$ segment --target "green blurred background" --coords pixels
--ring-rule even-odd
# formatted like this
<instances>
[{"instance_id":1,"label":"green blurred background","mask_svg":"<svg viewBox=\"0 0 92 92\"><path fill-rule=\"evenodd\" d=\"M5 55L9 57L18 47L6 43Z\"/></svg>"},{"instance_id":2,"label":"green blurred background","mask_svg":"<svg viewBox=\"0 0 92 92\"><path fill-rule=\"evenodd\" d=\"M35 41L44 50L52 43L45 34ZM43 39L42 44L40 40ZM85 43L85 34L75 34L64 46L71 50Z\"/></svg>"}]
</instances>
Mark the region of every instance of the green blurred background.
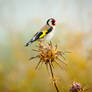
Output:
<instances>
[{"instance_id":1,"label":"green blurred background","mask_svg":"<svg viewBox=\"0 0 92 92\"><path fill-rule=\"evenodd\" d=\"M0 0L0 92L56 92L56 91L51 81L51 78L48 74L44 64L36 71L35 72L35 67L37 63L37 59L32 62L28 60L30 58L29 57L37 55L37 53L32 51L32 48L36 48L36 46L37 42L33 43L32 46L26 48L24 45L32 36L35 32L36 32L46 23L47 19L52 17L56 19L57 21L56 29L56 33L53 39L52 38L52 42L58 44L60 50L67 50L73 52L66 55L66 60L67 66L64 66L64 69L60 69L56 64L55 67L54 72L57 80L57 84L59 88L60 92L68 92L69 88L73 81L79 82L84 88L88 88L88 92L92 92L92 39L92 1L90 0Z\"/></svg>"}]
</instances>

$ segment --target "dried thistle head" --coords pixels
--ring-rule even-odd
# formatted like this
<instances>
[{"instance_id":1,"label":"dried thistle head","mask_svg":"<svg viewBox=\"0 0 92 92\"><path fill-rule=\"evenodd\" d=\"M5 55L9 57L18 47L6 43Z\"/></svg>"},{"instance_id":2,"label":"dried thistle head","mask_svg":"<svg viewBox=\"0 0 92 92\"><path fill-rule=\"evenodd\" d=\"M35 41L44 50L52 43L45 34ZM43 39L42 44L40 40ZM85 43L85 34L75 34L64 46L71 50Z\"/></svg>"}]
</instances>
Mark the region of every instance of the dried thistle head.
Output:
<instances>
[{"instance_id":1,"label":"dried thistle head","mask_svg":"<svg viewBox=\"0 0 92 92\"><path fill-rule=\"evenodd\" d=\"M60 66L58 62L56 61L58 60L64 63L63 60L62 60L58 57L61 56L64 60L65 58L64 57L64 53L66 52L60 51L58 50L58 46L57 45L53 46L51 42L49 43L46 45L45 45L41 43L39 45L37 50L35 49L32 50L38 52L38 55L34 57L31 57L30 60L37 58L39 58L39 61L36 67L37 69L39 64L44 62L47 66L48 64L49 62L53 67L53 64L51 63L56 62L56 64L58 64Z\"/></svg>"}]
</instances>

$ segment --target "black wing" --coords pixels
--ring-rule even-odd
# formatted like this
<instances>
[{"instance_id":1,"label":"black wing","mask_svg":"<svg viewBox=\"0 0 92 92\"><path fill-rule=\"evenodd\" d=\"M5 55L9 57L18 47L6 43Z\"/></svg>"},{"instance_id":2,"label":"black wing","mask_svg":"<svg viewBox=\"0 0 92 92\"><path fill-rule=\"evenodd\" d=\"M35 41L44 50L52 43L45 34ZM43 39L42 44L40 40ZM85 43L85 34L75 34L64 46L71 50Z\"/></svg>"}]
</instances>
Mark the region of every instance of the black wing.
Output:
<instances>
[{"instance_id":1,"label":"black wing","mask_svg":"<svg viewBox=\"0 0 92 92\"><path fill-rule=\"evenodd\" d=\"M30 44L38 39L39 39L39 37L44 33L42 32L37 32L33 37L27 44L26 42L26 46L30 45Z\"/></svg>"},{"instance_id":2,"label":"black wing","mask_svg":"<svg viewBox=\"0 0 92 92\"><path fill-rule=\"evenodd\" d=\"M40 38L40 36L44 33L42 32L37 32L33 37L26 45L27 46L31 44L33 42ZM54 28L50 27L47 31L46 34L49 34L52 30ZM44 37L44 36L43 35L43 37Z\"/></svg>"},{"instance_id":3,"label":"black wing","mask_svg":"<svg viewBox=\"0 0 92 92\"><path fill-rule=\"evenodd\" d=\"M53 27L50 27L46 33L46 34L50 33L53 29Z\"/></svg>"},{"instance_id":4,"label":"black wing","mask_svg":"<svg viewBox=\"0 0 92 92\"><path fill-rule=\"evenodd\" d=\"M40 39L38 38L44 33L42 32L37 32L33 37L31 40L32 42L38 40L36 39Z\"/></svg>"},{"instance_id":5,"label":"black wing","mask_svg":"<svg viewBox=\"0 0 92 92\"><path fill-rule=\"evenodd\" d=\"M37 32L33 37L31 40L32 42L35 41L40 38L40 37L43 33L45 31L41 32ZM46 34L49 34L51 32L53 28L51 27L47 30ZM43 37L44 37L44 36L43 35Z\"/></svg>"}]
</instances>

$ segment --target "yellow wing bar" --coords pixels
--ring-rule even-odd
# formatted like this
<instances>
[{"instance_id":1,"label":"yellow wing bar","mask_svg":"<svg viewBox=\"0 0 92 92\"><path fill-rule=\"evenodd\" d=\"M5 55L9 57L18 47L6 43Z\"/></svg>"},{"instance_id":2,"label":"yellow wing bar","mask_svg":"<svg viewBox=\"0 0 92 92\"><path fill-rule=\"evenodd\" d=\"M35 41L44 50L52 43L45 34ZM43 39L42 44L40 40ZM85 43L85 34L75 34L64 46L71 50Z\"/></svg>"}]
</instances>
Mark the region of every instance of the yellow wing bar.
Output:
<instances>
[{"instance_id":1,"label":"yellow wing bar","mask_svg":"<svg viewBox=\"0 0 92 92\"><path fill-rule=\"evenodd\" d=\"M47 31L48 30L44 30L41 36L39 37L41 38L45 36Z\"/></svg>"}]
</instances>

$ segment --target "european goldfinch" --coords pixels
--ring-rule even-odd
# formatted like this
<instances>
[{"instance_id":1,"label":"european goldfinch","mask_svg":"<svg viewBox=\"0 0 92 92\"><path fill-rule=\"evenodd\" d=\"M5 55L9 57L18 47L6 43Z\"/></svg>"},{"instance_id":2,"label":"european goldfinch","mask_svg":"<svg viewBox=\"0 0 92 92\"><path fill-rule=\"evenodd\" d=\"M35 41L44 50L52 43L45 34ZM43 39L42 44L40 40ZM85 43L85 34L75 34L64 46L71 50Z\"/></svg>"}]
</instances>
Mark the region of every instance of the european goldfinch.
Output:
<instances>
[{"instance_id":1,"label":"european goldfinch","mask_svg":"<svg viewBox=\"0 0 92 92\"><path fill-rule=\"evenodd\" d=\"M43 26L40 30L40 31L35 34L31 40L27 43L26 42L26 46L30 46L29 45L37 40L50 40L53 36L56 23L56 20L52 18L51 18L47 20L46 25Z\"/></svg>"}]
</instances>

